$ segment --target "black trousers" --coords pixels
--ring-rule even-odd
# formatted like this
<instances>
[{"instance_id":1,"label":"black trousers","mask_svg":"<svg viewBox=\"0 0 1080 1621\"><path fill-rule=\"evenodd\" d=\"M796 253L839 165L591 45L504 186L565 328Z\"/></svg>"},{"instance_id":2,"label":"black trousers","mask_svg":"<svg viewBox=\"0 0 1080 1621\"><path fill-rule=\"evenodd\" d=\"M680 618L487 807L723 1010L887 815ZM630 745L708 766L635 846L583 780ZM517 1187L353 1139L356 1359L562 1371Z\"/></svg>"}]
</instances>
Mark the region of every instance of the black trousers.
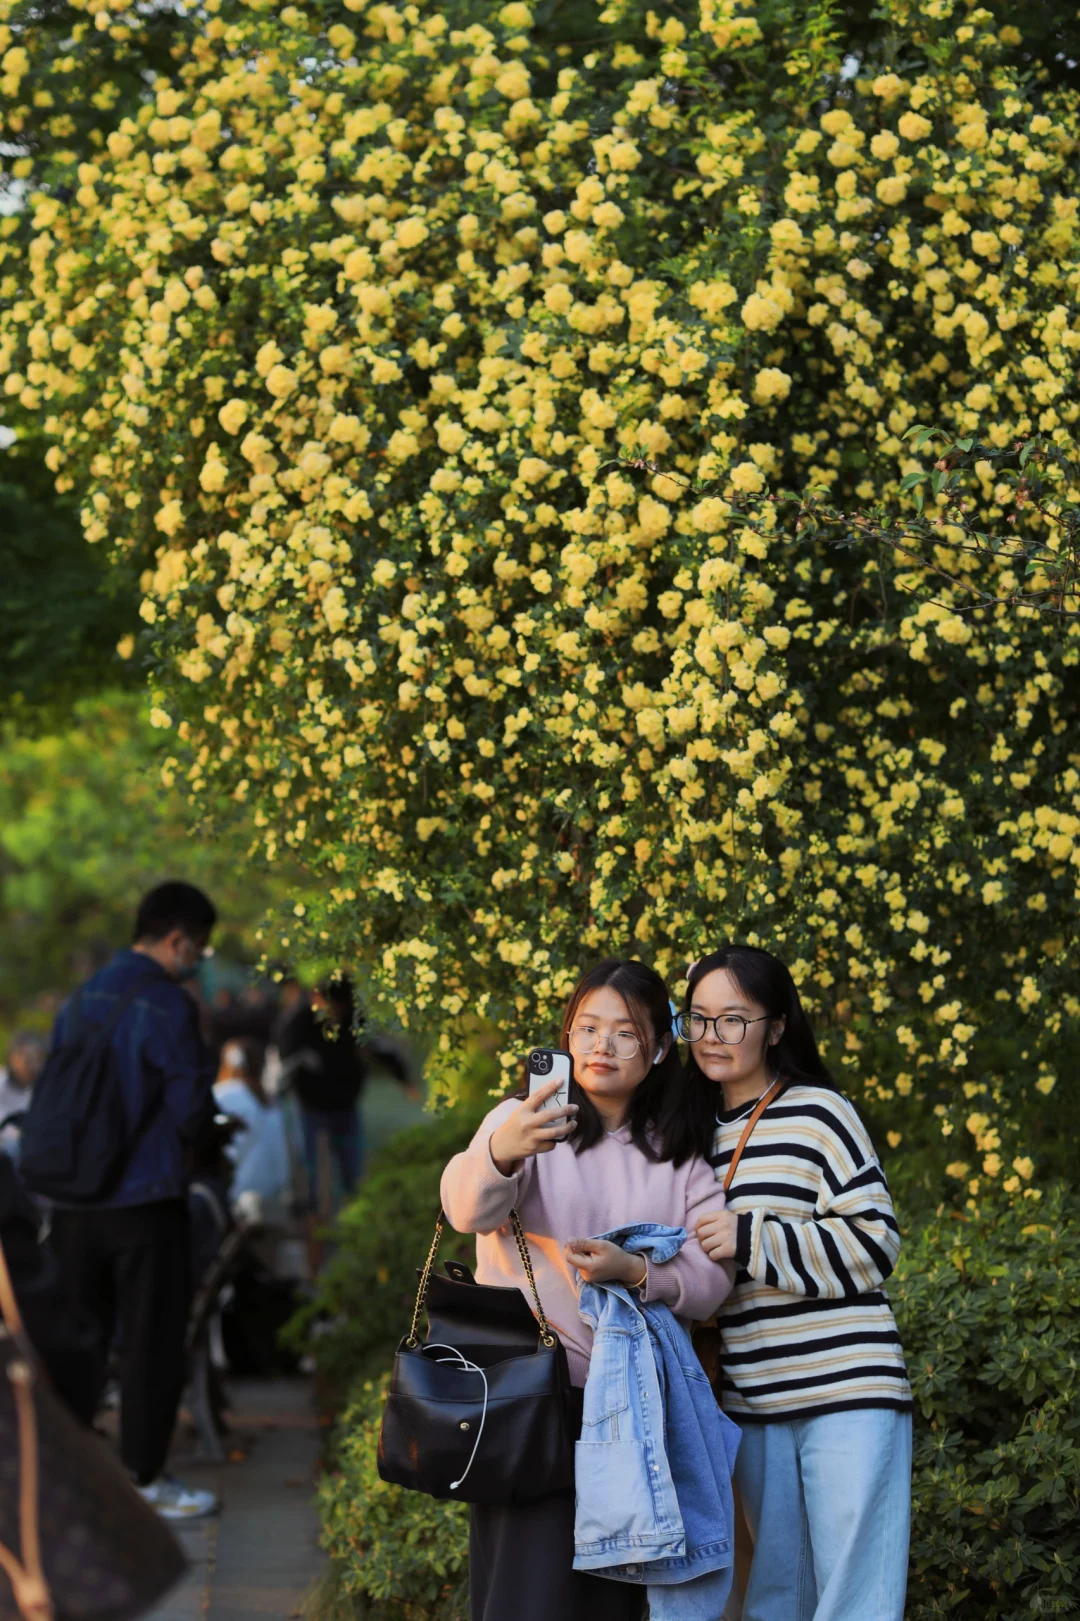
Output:
<instances>
[{"instance_id":1,"label":"black trousers","mask_svg":"<svg viewBox=\"0 0 1080 1621\"><path fill-rule=\"evenodd\" d=\"M639 1621L645 1615L646 1595L644 1587L573 1571L574 1492L568 1491L518 1505L472 1505L470 1521L470 1621Z\"/></svg>"},{"instance_id":2,"label":"black trousers","mask_svg":"<svg viewBox=\"0 0 1080 1621\"><path fill-rule=\"evenodd\" d=\"M104 1387L110 1350L119 1328L122 1460L140 1484L149 1484L164 1467L184 1386L185 1374L184 1339L191 1294L189 1222L185 1201L171 1200L138 1206L54 1211L52 1221L53 1247L70 1297L94 1318L97 1328L96 1365L80 1417L91 1423Z\"/></svg>"}]
</instances>

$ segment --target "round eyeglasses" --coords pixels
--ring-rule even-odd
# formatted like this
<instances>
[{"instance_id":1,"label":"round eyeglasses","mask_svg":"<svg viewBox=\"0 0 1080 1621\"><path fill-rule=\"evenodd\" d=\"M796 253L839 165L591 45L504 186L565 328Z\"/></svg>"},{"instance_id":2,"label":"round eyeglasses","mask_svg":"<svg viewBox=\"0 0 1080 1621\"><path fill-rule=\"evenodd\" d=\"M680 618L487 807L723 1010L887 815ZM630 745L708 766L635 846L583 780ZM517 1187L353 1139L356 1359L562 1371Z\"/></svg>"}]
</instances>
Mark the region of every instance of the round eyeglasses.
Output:
<instances>
[{"instance_id":1,"label":"round eyeglasses","mask_svg":"<svg viewBox=\"0 0 1080 1621\"><path fill-rule=\"evenodd\" d=\"M740 1015L730 1014L710 1018L698 1012L679 1013L674 1021L679 1038L690 1043L696 1043L704 1038L710 1026L714 1029L717 1040L725 1045L736 1045L744 1042L747 1026L771 1020L774 1015L765 1015L755 1019L748 1019Z\"/></svg>"},{"instance_id":2,"label":"round eyeglasses","mask_svg":"<svg viewBox=\"0 0 1080 1621\"><path fill-rule=\"evenodd\" d=\"M595 1052L602 1042L606 1042L613 1056L620 1059L630 1059L636 1056L641 1049L641 1044L637 1036L631 1031L623 1030L604 1036L593 1026L582 1025L572 1029L568 1038L571 1049L581 1056L588 1056Z\"/></svg>"}]
</instances>

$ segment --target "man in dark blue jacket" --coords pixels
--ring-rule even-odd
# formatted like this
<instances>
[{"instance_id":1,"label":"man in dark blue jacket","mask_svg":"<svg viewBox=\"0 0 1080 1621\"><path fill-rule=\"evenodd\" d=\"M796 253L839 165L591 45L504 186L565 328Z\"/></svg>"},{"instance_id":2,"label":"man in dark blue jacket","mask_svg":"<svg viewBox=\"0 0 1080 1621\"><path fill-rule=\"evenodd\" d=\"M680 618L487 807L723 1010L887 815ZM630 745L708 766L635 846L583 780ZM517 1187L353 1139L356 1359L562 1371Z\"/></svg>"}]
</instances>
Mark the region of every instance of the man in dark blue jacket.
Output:
<instances>
[{"instance_id":1,"label":"man in dark blue jacket","mask_svg":"<svg viewBox=\"0 0 1080 1621\"><path fill-rule=\"evenodd\" d=\"M195 975L217 916L209 898L190 884L169 881L150 892L138 907L133 947L120 950L77 994L83 1017L96 1024L110 1018L120 1000L133 998L118 1022L112 1043L133 1143L124 1173L108 1199L93 1207L55 1208L52 1221L53 1243L69 1293L95 1318L99 1329L98 1376L82 1417L91 1420L104 1385L108 1352L120 1327L121 1455L145 1498L170 1520L210 1513L217 1505L212 1493L189 1489L163 1473L184 1384L184 1339L191 1292L185 1149L213 1113L214 1064L200 1033L196 1004L179 983ZM63 1039L72 1013L71 1001L60 1011L53 1034L54 1045Z\"/></svg>"}]
</instances>

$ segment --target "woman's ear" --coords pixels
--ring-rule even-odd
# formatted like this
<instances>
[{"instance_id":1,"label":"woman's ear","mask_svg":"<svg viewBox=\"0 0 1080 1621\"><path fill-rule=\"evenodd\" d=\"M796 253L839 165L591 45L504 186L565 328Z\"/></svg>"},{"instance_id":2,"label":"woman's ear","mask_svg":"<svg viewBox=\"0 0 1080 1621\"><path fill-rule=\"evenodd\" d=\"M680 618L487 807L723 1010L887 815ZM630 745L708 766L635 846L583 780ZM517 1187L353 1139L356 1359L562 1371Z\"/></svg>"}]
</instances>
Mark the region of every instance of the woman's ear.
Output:
<instances>
[{"instance_id":1,"label":"woman's ear","mask_svg":"<svg viewBox=\"0 0 1080 1621\"><path fill-rule=\"evenodd\" d=\"M783 1035L786 1028L786 1017L783 1016L771 1022L769 1030L768 1045L773 1046L777 1045Z\"/></svg>"},{"instance_id":2,"label":"woman's ear","mask_svg":"<svg viewBox=\"0 0 1080 1621\"><path fill-rule=\"evenodd\" d=\"M652 1061L654 1067L662 1062L670 1050L673 1040L672 1035L668 1032L660 1041Z\"/></svg>"}]
</instances>

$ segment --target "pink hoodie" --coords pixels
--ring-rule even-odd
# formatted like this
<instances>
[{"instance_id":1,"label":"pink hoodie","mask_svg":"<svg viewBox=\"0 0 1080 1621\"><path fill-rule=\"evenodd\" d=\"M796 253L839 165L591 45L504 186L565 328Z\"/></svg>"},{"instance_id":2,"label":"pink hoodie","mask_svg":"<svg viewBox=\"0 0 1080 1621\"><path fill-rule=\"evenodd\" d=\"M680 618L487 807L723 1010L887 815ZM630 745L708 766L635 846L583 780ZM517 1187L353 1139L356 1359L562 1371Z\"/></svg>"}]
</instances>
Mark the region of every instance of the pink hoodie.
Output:
<instances>
[{"instance_id":1,"label":"pink hoodie","mask_svg":"<svg viewBox=\"0 0 1080 1621\"><path fill-rule=\"evenodd\" d=\"M679 1167L650 1161L631 1143L629 1127L608 1135L578 1156L568 1142L524 1162L516 1173L505 1178L492 1162L489 1143L493 1133L519 1105L511 1097L489 1112L469 1147L451 1160L441 1178L442 1205L454 1229L477 1234L477 1282L520 1288L532 1304L508 1215L515 1205L528 1237L538 1288L546 1314L566 1347L572 1382L585 1385L593 1335L578 1313L579 1278L562 1253L567 1239L589 1237L642 1221L686 1228L690 1235L678 1256L661 1265L650 1264L641 1296L645 1302L663 1302L679 1317L701 1320L711 1316L732 1289L732 1263L715 1264L704 1254L693 1232L696 1221L704 1211L722 1209L725 1201L711 1167L699 1157Z\"/></svg>"}]
</instances>

